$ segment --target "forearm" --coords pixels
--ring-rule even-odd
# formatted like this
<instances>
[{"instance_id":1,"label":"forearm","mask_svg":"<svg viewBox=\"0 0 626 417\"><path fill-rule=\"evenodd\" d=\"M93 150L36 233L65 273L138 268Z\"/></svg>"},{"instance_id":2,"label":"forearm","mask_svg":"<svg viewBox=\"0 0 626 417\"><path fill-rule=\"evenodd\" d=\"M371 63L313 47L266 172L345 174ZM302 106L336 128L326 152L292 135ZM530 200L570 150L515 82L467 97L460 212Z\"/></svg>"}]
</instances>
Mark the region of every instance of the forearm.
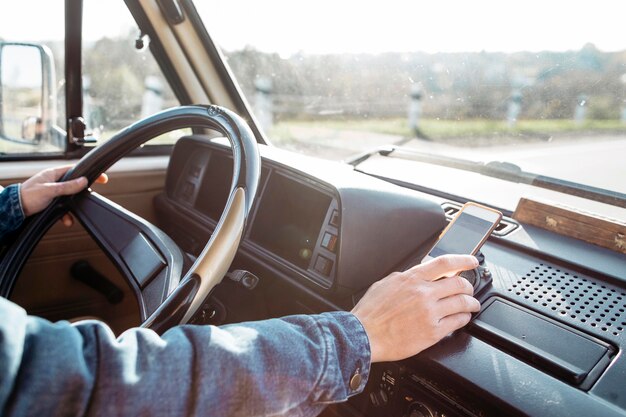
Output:
<instances>
[{"instance_id":1,"label":"forearm","mask_svg":"<svg viewBox=\"0 0 626 417\"><path fill-rule=\"evenodd\" d=\"M315 316L300 316L220 327L202 326L185 326L172 329L161 337L146 329L128 331L118 341L102 324L88 323L74 326L36 321L36 325L27 326L24 355L15 382L14 393L6 410L25 411L44 416L54 410L53 404L74 404L69 408L57 408L57 414L122 415L193 415L234 416L273 415L305 416L317 414L326 403L342 401L363 389L369 370L369 347L366 335L357 319L348 313L333 313ZM350 380L358 367L363 381L355 391L350 389ZM38 375L40 371L51 376L22 379L19 375ZM33 410L39 403L42 410Z\"/></svg>"}]
</instances>

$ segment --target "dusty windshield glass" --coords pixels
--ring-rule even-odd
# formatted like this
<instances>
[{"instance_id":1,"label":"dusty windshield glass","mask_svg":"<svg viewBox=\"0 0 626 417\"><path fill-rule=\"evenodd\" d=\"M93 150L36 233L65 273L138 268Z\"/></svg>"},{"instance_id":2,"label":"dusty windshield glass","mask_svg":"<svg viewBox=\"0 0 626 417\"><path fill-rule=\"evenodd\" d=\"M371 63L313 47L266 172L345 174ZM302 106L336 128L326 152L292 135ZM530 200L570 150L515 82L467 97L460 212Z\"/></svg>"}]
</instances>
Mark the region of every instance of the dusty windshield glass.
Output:
<instances>
[{"instance_id":1,"label":"dusty windshield glass","mask_svg":"<svg viewBox=\"0 0 626 417\"><path fill-rule=\"evenodd\" d=\"M384 3L342 2L276 2L196 1L196 6L210 33L220 46L267 136L277 146L338 161L380 145L399 144L412 149L476 161L509 161L524 170L626 194L626 39L623 35L622 5L609 1L498 2L494 1L415 2L389 1Z\"/></svg>"}]
</instances>

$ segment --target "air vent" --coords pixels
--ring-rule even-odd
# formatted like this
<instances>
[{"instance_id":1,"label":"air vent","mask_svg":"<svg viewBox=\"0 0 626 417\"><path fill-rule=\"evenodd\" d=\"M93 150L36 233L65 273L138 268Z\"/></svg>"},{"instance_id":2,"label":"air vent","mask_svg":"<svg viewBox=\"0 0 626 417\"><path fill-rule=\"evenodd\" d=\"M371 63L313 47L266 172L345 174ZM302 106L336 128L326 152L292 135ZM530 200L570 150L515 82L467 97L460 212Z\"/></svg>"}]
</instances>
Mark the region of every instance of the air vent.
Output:
<instances>
[{"instance_id":1,"label":"air vent","mask_svg":"<svg viewBox=\"0 0 626 417\"><path fill-rule=\"evenodd\" d=\"M503 217L498 225L492 234L496 236L504 236L508 234L514 230L518 227L518 224L506 217Z\"/></svg>"},{"instance_id":2,"label":"air vent","mask_svg":"<svg viewBox=\"0 0 626 417\"><path fill-rule=\"evenodd\" d=\"M588 327L618 337L626 327L626 293L621 291L548 265L539 264L508 288L508 293L514 298L522 299L523 304L533 303L533 307L546 312L550 315L555 315L564 321L573 322L579 326Z\"/></svg>"},{"instance_id":3,"label":"air vent","mask_svg":"<svg viewBox=\"0 0 626 417\"><path fill-rule=\"evenodd\" d=\"M448 203L441 204L445 214L445 215L448 220L450 220L456 216L456 215L460 210L460 206L453 205L449 203Z\"/></svg>"},{"instance_id":4,"label":"air vent","mask_svg":"<svg viewBox=\"0 0 626 417\"><path fill-rule=\"evenodd\" d=\"M492 235L501 237L506 235L514 230L519 226L516 222L511 219L507 217L503 217L498 225L494 231L493 231ZM446 219L450 221L457 215L463 205L456 203L446 202L441 205L444 211Z\"/></svg>"}]
</instances>

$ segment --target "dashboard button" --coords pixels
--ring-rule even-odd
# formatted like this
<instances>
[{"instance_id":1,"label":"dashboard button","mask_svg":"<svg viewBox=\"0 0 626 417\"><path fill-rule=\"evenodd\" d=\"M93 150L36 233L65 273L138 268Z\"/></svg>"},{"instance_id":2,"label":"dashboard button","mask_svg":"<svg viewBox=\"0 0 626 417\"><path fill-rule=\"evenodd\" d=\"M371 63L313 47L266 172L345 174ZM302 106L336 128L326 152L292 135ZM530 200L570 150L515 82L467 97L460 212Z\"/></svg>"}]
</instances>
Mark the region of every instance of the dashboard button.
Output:
<instances>
[{"instance_id":1,"label":"dashboard button","mask_svg":"<svg viewBox=\"0 0 626 417\"><path fill-rule=\"evenodd\" d=\"M330 222L331 225L337 227L339 226L339 214L337 209L334 209L331 215Z\"/></svg>"},{"instance_id":2,"label":"dashboard button","mask_svg":"<svg viewBox=\"0 0 626 417\"><path fill-rule=\"evenodd\" d=\"M188 181L183 184L181 192L181 197L187 201L191 200L191 196L192 197L195 190L195 187L193 183L189 181Z\"/></svg>"},{"instance_id":3,"label":"dashboard button","mask_svg":"<svg viewBox=\"0 0 626 417\"><path fill-rule=\"evenodd\" d=\"M408 416L411 417L434 417L435 414L426 406L425 405L418 402L414 402L416 403L411 404L409 408L409 412Z\"/></svg>"},{"instance_id":4,"label":"dashboard button","mask_svg":"<svg viewBox=\"0 0 626 417\"><path fill-rule=\"evenodd\" d=\"M333 262L324 256L318 255L318 256L315 263L314 268L316 271L326 276L329 276L331 269L332 271Z\"/></svg>"},{"instance_id":5,"label":"dashboard button","mask_svg":"<svg viewBox=\"0 0 626 417\"><path fill-rule=\"evenodd\" d=\"M331 233L325 232L325 233L322 239L321 246L333 252L335 251L335 249L337 241L337 236Z\"/></svg>"}]
</instances>

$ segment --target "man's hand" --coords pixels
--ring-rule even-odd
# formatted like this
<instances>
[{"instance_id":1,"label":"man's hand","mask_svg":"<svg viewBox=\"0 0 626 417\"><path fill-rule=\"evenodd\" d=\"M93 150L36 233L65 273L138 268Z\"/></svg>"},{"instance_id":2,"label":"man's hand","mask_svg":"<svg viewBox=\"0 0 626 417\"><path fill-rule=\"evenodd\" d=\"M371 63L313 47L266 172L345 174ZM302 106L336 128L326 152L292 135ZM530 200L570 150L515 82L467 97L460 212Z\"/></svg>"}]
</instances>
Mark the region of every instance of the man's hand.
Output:
<instances>
[{"instance_id":1,"label":"man's hand","mask_svg":"<svg viewBox=\"0 0 626 417\"><path fill-rule=\"evenodd\" d=\"M54 198L64 195L69 195L77 193L81 191L88 185L86 177L82 177L69 181L61 182L57 182L72 166L68 165L55 168L47 169L42 171L25 181L20 188L20 194L23 212L26 217L37 213L43 210L51 203ZM69 227L73 222L71 216L65 215L62 222ZM96 182L105 183L109 180L106 174L102 174Z\"/></svg>"},{"instance_id":2,"label":"man's hand","mask_svg":"<svg viewBox=\"0 0 626 417\"><path fill-rule=\"evenodd\" d=\"M470 321L471 313L479 311L480 303L473 296L473 288L467 280L456 275L461 271L473 269L479 265L475 257L467 255L446 255L414 267L402 273L393 273L372 285L351 312L361 321L370 340L372 362L401 360L414 355L431 346L453 331L464 326Z\"/></svg>"}]
</instances>

